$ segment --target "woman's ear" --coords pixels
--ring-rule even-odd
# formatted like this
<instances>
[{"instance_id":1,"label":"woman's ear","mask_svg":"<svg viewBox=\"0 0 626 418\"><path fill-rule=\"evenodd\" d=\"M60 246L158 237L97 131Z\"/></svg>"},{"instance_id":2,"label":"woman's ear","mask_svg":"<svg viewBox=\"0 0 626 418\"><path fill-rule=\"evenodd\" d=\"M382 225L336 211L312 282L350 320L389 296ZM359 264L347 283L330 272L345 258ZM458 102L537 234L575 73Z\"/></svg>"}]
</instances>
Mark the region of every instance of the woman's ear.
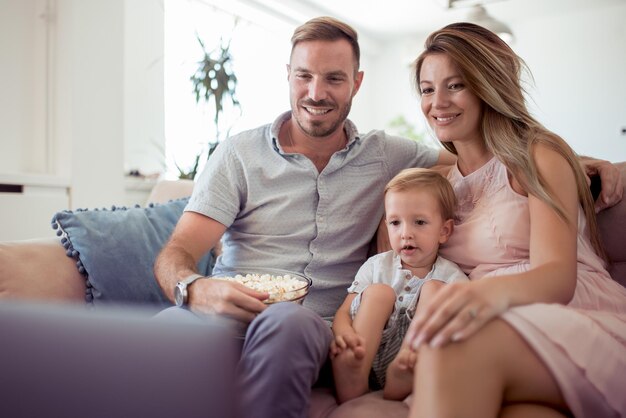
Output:
<instances>
[{"instance_id":1,"label":"woman's ear","mask_svg":"<svg viewBox=\"0 0 626 418\"><path fill-rule=\"evenodd\" d=\"M447 242L453 231L454 227L454 223L453 219L447 219L443 224L441 228L439 242L441 244Z\"/></svg>"}]
</instances>

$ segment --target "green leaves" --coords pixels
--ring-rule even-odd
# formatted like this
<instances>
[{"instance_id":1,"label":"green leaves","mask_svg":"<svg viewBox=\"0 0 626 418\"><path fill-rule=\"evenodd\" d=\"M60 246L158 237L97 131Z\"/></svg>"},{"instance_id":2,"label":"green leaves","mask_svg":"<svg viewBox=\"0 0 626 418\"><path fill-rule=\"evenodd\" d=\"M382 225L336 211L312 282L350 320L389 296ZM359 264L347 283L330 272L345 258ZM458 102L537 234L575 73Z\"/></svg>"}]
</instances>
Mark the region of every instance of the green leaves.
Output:
<instances>
[{"instance_id":1,"label":"green leaves","mask_svg":"<svg viewBox=\"0 0 626 418\"><path fill-rule=\"evenodd\" d=\"M204 101L209 103L212 98L215 106L214 122L218 127L220 115L223 111L223 104L225 99L228 98L234 106L239 107L240 104L236 97L237 78L232 68L232 56L230 52L230 41L225 47L221 41L220 46L211 52L207 52L204 44L200 38L196 36L204 52L204 58L198 62L198 69L190 78L193 84L193 90L195 94L196 102Z\"/></svg>"},{"instance_id":2,"label":"green leaves","mask_svg":"<svg viewBox=\"0 0 626 418\"><path fill-rule=\"evenodd\" d=\"M236 91L238 80L233 70L232 64L233 58L230 52L230 40L225 46L222 38L218 47L208 53L205 46L198 34L195 35L204 53L203 59L199 61L196 72L190 77L193 87L196 103L214 104L213 111L213 117L215 128L215 136L211 135L212 139L207 142L207 160L211 156L221 139L220 130L220 117L224 111L224 105L228 99L234 107L240 109L240 104L236 97ZM176 164L181 179L194 179L198 171L201 156L205 153L204 149L195 156L193 167L186 171Z\"/></svg>"},{"instance_id":3,"label":"green leaves","mask_svg":"<svg viewBox=\"0 0 626 418\"><path fill-rule=\"evenodd\" d=\"M202 151L195 156L194 163L191 168L187 171L180 167L176 162L174 163L179 172L178 179L187 179L194 180L198 172L199 164L201 156L205 153ZM208 143L208 149L207 160L208 160L217 147L218 143L217 141Z\"/></svg>"}]
</instances>

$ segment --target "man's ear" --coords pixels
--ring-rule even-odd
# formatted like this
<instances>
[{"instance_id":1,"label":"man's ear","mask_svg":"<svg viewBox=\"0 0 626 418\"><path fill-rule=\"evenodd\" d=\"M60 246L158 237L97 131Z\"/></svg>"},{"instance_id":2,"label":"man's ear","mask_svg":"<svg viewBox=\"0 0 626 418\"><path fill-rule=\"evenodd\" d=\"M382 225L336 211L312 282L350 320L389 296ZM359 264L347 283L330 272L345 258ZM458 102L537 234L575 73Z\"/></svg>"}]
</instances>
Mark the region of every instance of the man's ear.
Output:
<instances>
[{"instance_id":1,"label":"man's ear","mask_svg":"<svg viewBox=\"0 0 626 418\"><path fill-rule=\"evenodd\" d=\"M289 82L290 76L290 64L286 64L287 74L287 79Z\"/></svg>"},{"instance_id":2,"label":"man's ear","mask_svg":"<svg viewBox=\"0 0 626 418\"><path fill-rule=\"evenodd\" d=\"M441 244L447 242L453 231L454 227L454 223L453 219L447 219L443 224L441 228L439 242Z\"/></svg>"},{"instance_id":3,"label":"man's ear","mask_svg":"<svg viewBox=\"0 0 626 418\"><path fill-rule=\"evenodd\" d=\"M357 71L354 82L354 88L352 94L352 98L356 95L360 88L362 81L363 81L364 73L363 71Z\"/></svg>"}]
</instances>

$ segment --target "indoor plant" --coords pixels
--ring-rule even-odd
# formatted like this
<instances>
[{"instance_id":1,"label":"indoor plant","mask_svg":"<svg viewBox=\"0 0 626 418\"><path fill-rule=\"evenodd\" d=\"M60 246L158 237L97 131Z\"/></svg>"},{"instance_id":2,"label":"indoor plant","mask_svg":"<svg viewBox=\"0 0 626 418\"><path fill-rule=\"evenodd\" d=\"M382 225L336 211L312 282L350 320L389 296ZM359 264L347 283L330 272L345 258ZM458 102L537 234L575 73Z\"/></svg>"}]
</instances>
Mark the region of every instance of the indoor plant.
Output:
<instances>
[{"instance_id":1,"label":"indoor plant","mask_svg":"<svg viewBox=\"0 0 626 418\"><path fill-rule=\"evenodd\" d=\"M233 58L230 49L230 41L226 43L221 38L218 47L211 51L207 51L204 43L198 35L195 35L203 51L204 56L198 63L196 71L190 78L195 96L196 103L203 103L213 114L214 132L209 135L211 139L207 140L207 150L202 149L196 156L192 166L187 172L177 165L179 172L179 178L194 179L197 173L201 159L206 151L208 159L216 148L223 135L227 136L229 129L223 129L221 116L225 109L225 105L229 102L233 109L240 109L240 104L236 97L236 90L238 81L232 65Z\"/></svg>"}]
</instances>

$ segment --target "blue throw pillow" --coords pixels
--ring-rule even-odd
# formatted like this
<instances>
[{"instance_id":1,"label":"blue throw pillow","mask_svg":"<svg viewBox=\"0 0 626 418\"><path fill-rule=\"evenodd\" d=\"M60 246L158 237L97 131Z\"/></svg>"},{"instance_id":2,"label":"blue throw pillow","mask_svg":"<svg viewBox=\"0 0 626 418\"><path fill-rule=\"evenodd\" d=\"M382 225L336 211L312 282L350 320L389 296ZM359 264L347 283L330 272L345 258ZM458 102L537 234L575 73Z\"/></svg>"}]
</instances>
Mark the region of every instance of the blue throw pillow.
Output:
<instances>
[{"instance_id":1,"label":"blue throw pillow","mask_svg":"<svg viewBox=\"0 0 626 418\"><path fill-rule=\"evenodd\" d=\"M95 305L106 304L144 304L160 306L171 306L171 302L163 294L153 274L153 267L156 257L169 238L188 201L188 197L161 204L152 204L147 207L122 208L64 211L55 214L52 220L52 225L60 237L69 257L75 258L79 272L85 276L87 285L86 301ZM202 258L198 264L198 271L202 274L210 274L213 258L210 252Z\"/></svg>"}]
</instances>

